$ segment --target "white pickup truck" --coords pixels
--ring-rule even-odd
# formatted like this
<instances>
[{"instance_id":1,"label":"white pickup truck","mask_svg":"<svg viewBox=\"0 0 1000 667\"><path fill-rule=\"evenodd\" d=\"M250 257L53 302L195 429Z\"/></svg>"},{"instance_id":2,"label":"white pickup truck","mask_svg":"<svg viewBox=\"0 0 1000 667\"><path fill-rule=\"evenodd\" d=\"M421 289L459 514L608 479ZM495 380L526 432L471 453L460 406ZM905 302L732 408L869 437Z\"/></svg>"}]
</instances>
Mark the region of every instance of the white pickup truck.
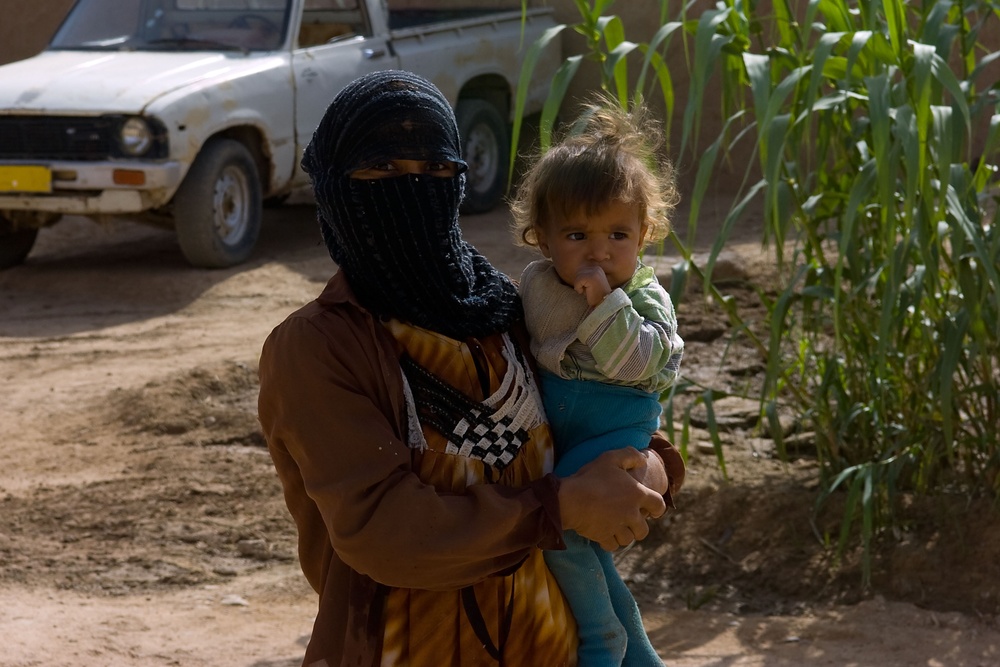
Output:
<instances>
[{"instance_id":1,"label":"white pickup truck","mask_svg":"<svg viewBox=\"0 0 1000 667\"><path fill-rule=\"evenodd\" d=\"M309 183L298 164L303 151L331 99L349 80L375 69L410 69L433 81L455 107L468 169L466 212L486 211L499 202L506 185L512 103L523 59L533 41L554 24L550 10L450 9L429 9L375 0L78 0L44 52L34 57L0 67L0 269L19 264L28 256L40 229L71 213L100 221L119 216L175 229L181 250L191 265L210 268L236 265L249 257L259 236L263 204L281 200ZM539 111L561 54L543 53L529 85L525 113Z\"/></svg>"}]
</instances>

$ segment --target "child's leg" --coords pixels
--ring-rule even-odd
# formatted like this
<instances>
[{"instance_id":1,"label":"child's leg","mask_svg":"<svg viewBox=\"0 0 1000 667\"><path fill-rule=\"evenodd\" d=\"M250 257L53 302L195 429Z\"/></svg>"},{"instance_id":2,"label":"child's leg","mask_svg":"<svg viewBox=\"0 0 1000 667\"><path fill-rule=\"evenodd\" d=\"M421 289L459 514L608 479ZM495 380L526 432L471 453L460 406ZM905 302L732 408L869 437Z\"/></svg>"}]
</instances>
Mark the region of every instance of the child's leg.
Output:
<instances>
[{"instance_id":1,"label":"child's leg","mask_svg":"<svg viewBox=\"0 0 1000 667\"><path fill-rule=\"evenodd\" d=\"M620 667L626 652L626 631L615 614L605 579L605 572L595 552L603 552L600 546L572 531L566 531L563 536L568 548L564 551L544 551L544 557L566 598L577 622L579 639L578 658L578 667Z\"/></svg>"},{"instance_id":2,"label":"child's leg","mask_svg":"<svg viewBox=\"0 0 1000 667\"><path fill-rule=\"evenodd\" d=\"M622 667L663 667L663 662L657 654L645 631L636 601L618 573L614 563L612 554L602 549L597 549L597 556L603 568L611 602L617 618L624 626L627 637L627 646Z\"/></svg>"}]
</instances>

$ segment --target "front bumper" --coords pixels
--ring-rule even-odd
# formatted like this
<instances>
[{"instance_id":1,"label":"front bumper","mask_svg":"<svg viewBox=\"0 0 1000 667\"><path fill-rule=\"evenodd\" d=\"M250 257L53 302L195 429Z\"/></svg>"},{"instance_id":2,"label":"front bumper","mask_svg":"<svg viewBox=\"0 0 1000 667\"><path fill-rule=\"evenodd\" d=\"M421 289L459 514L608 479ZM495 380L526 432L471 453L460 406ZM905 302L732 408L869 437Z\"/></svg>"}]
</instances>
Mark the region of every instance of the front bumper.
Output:
<instances>
[{"instance_id":1,"label":"front bumper","mask_svg":"<svg viewBox=\"0 0 1000 667\"><path fill-rule=\"evenodd\" d=\"M43 166L51 172L51 192L0 192L0 210L21 211L41 211L64 214L84 215L137 213L162 206L167 203L176 191L182 180L181 163L172 161L151 163L119 161L93 162L55 161L34 162L28 161L2 161L0 166ZM130 182L135 182L137 175L141 173L142 184L130 185L121 183L123 171L128 172Z\"/></svg>"}]
</instances>

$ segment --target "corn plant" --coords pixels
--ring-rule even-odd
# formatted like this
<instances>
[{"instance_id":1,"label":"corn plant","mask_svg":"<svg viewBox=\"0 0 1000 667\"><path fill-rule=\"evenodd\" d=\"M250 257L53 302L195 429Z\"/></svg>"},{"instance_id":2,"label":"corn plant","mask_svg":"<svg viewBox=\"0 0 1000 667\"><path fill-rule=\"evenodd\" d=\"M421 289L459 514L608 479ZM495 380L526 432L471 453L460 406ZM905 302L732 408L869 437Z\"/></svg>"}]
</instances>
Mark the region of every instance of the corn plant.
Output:
<instances>
[{"instance_id":1,"label":"corn plant","mask_svg":"<svg viewBox=\"0 0 1000 667\"><path fill-rule=\"evenodd\" d=\"M675 96L663 49L675 33L685 37L691 81L683 113L682 148L697 154L698 170L691 200L690 240L709 179L717 175L722 156L746 141L756 157L741 178L743 185L705 268L702 283L743 332L738 312L711 283L712 263L726 243L732 226L751 205L764 209L764 241L775 247L783 286L767 301L771 322L765 341L754 339L767 363L761 411L781 452L783 433L776 414L791 408L801 428L813 434L823 477L819 503L836 490L846 490L847 501L839 544L842 550L856 534L864 547L866 582L872 540L891 524L899 494L956 491L1000 497L1000 245L997 180L1000 125L999 51L982 36L1000 22L1000 5L993 1L773 0L764 14L755 2L721 0L697 16L668 21L661 2L661 28L647 45L628 42L614 18L602 15L612 2L578 3L588 52L567 57L542 118L543 133L550 127L579 63L589 59L601 66L603 87L625 102L624 91L639 97L659 86L670 116ZM711 77L719 77L726 122L705 150L698 123ZM627 92L627 54L643 54L639 85ZM673 237L683 257L678 273L694 269L684 243ZM709 415L714 390L702 388Z\"/></svg>"},{"instance_id":2,"label":"corn plant","mask_svg":"<svg viewBox=\"0 0 1000 667\"><path fill-rule=\"evenodd\" d=\"M615 0L575 0L581 22L571 25L558 25L550 29L527 50L516 97L510 161L512 177L521 128L524 101L531 74L544 49L558 48L558 41L564 30L569 29L584 37L585 52L567 56L550 84L550 92L540 116L539 129L540 150L544 152L550 145L555 124L570 85L582 66L597 67L601 89L624 109L656 96L662 103L666 136L670 135L670 121L676 104L672 76L664 55L676 35L686 39L686 32L692 31L696 23L686 19L683 10L678 20L668 21L668 1L659 0L659 27L648 42L637 42L626 39L624 26L619 16L606 14ZM720 469L726 476L726 464L712 406L713 401L730 394L718 388L702 386L689 380L683 380L663 397L666 429L686 457L690 436L690 417L693 407L704 406L708 419L708 428ZM743 323L734 303L706 280L704 271L692 262L691 243L682 240L674 229L668 237L681 255L681 261L674 266L670 292L674 302L681 303L690 273L705 282L710 295L727 313L735 328L744 332L763 354L766 350L764 343ZM673 399L679 393L694 397L686 405L682 414L675 417ZM689 224L689 239L693 237L700 198L695 197ZM685 127L685 139L691 132L691 127Z\"/></svg>"},{"instance_id":3,"label":"corn plant","mask_svg":"<svg viewBox=\"0 0 1000 667\"><path fill-rule=\"evenodd\" d=\"M747 85L747 103L736 108L750 119L760 177L747 193L763 204L767 231L782 256L788 239L793 247L783 290L771 305L771 326L764 403L769 409L788 400L814 434L828 493L842 486L849 492L840 545L845 547L855 516L860 516L867 579L869 546L878 530L891 524L893 507L900 491L927 493L952 488L1000 495L1000 459L997 430L1000 419L1000 249L993 179L1000 138L997 83L980 74L1000 53L990 51L976 39L983 27L1000 16L992 3L814 1L801 8L778 0L770 17L756 17L750 7L734 3L716 10L729 16L719 29L742 32L743 53L723 55L731 64L722 71ZM754 48L750 27L771 21L770 40ZM743 68L731 66L738 56Z\"/></svg>"}]
</instances>

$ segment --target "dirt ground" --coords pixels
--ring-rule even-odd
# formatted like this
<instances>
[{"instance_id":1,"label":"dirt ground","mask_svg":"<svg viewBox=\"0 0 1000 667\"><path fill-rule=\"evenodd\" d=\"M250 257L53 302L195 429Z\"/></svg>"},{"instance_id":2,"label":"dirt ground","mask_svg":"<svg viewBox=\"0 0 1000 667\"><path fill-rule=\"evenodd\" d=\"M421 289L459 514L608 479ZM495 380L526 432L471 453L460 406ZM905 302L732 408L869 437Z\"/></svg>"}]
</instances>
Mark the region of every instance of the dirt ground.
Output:
<instances>
[{"instance_id":1,"label":"dirt ground","mask_svg":"<svg viewBox=\"0 0 1000 667\"><path fill-rule=\"evenodd\" d=\"M195 270L185 265L171 233L124 223L105 228L72 217L43 233L25 265L0 273L0 581L0 667L69 664L80 666L286 667L299 665L311 627L315 598L297 569L294 532L256 422L256 360L263 338L285 315L317 294L333 269L316 233L312 206L298 205L268 212L260 248L248 265L224 271ZM990 507L946 498L908 505L894 547L880 547L874 560L873 591L862 591L857 549L838 561L830 546L838 534L837 497L814 513L817 467L804 445L784 464L775 459L771 442L756 436L752 403L730 400L718 406L728 480L699 430L689 450L689 476L675 512L656 522L650 539L619 557L621 568L641 603L650 633L668 665L678 667L780 667L793 665L975 667L1000 666L1000 520ZM716 387L752 388L762 369L761 359L729 330L722 314L693 296L679 308L681 333L688 340L683 373ZM464 236L501 267L515 275L532 254L511 247L504 212L463 219ZM749 233L734 247L727 268L732 278L766 276L770 264ZM727 286L753 322L765 319L754 290L739 281Z\"/></svg>"}]
</instances>

